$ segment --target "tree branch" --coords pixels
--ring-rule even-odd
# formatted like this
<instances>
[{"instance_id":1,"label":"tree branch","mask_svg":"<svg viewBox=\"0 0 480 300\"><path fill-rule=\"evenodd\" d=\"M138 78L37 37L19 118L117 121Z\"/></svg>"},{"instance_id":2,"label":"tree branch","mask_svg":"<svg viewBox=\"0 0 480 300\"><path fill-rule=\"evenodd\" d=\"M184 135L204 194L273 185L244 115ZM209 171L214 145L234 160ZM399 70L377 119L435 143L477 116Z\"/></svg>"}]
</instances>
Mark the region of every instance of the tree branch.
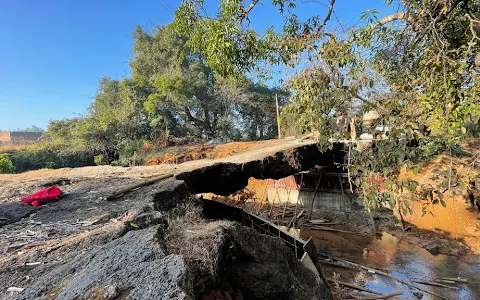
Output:
<instances>
[{"instance_id":1,"label":"tree branch","mask_svg":"<svg viewBox=\"0 0 480 300\"><path fill-rule=\"evenodd\" d=\"M384 25L390 22L402 19L405 19L407 14L406 12L400 12L387 16L386 16L379 21L379 25Z\"/></svg>"},{"instance_id":2,"label":"tree branch","mask_svg":"<svg viewBox=\"0 0 480 300\"><path fill-rule=\"evenodd\" d=\"M195 124L195 125L203 128L204 127L204 123L203 121L199 119L194 117L191 112L189 108L185 104L184 108L185 114L188 120L189 121Z\"/></svg>"},{"instance_id":3,"label":"tree branch","mask_svg":"<svg viewBox=\"0 0 480 300\"><path fill-rule=\"evenodd\" d=\"M370 27L372 30L391 22L395 21L400 20L406 19L407 13L405 12L399 12L391 15L386 16L379 21L379 22L371 24Z\"/></svg>"},{"instance_id":4,"label":"tree branch","mask_svg":"<svg viewBox=\"0 0 480 300\"><path fill-rule=\"evenodd\" d=\"M321 34L320 33L326 25L329 20L331 17L333 11L334 5L336 0L331 0L330 3L328 12L326 16L320 25L317 29L315 35Z\"/></svg>"},{"instance_id":5,"label":"tree branch","mask_svg":"<svg viewBox=\"0 0 480 300\"><path fill-rule=\"evenodd\" d=\"M380 112L386 113L387 111L382 107L362 97L357 94L353 97L358 99L364 103L373 107L379 111Z\"/></svg>"},{"instance_id":6,"label":"tree branch","mask_svg":"<svg viewBox=\"0 0 480 300\"><path fill-rule=\"evenodd\" d=\"M251 4L245 9L241 17L240 22L241 22L247 17L250 12L255 6L259 1L260 0L253 0Z\"/></svg>"},{"instance_id":7,"label":"tree branch","mask_svg":"<svg viewBox=\"0 0 480 300\"><path fill-rule=\"evenodd\" d=\"M436 17L433 23L433 27L434 26L439 22L443 21L462 1L463 3L463 0L455 0L451 5L450 9L444 13L443 14L441 13Z\"/></svg>"}]
</instances>

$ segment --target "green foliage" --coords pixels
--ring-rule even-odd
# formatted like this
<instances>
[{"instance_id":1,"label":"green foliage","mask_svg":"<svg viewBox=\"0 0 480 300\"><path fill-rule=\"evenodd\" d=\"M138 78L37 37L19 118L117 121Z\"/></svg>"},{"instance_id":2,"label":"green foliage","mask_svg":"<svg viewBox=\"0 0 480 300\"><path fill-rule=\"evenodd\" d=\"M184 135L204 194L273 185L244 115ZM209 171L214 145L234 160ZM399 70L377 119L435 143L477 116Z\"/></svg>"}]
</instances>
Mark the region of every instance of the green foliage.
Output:
<instances>
[{"instance_id":1,"label":"green foliage","mask_svg":"<svg viewBox=\"0 0 480 300\"><path fill-rule=\"evenodd\" d=\"M15 171L15 167L14 167L12 162L8 154L6 153L2 153L4 154L0 154L0 173L12 173Z\"/></svg>"},{"instance_id":2,"label":"green foliage","mask_svg":"<svg viewBox=\"0 0 480 300\"><path fill-rule=\"evenodd\" d=\"M480 120L479 73L473 64L472 58L480 50L478 37L473 29L480 19L480 4L471 2L458 6L458 2L451 6L439 5L434 9L428 6L418 6L415 1L402 1L402 8L406 11L407 26L393 27L369 25L354 36L359 46L373 51L371 63L375 71L382 75L392 95L395 95L396 101L384 102L384 107L389 114L388 124L395 128L416 128L425 125L432 136L420 140L420 146L412 154L412 147L402 148L393 152L391 157L386 157L381 151L371 154L371 160L365 165L355 166L359 169L364 168L394 181L401 165L412 163L412 159L419 161L427 161L446 150L451 149L469 135L474 135L473 130ZM452 188L451 182L459 182L453 169L445 175L445 191ZM435 190L438 199L430 196L431 203L446 206L442 191ZM416 138L417 132L412 131L408 133L391 134L389 139L398 139L405 135ZM396 171L388 174L376 168L379 161ZM388 188L387 193L394 195L397 201L403 195L397 191ZM405 153L404 159L392 160L399 151ZM399 200L399 205L418 198L412 194L410 199ZM376 38L381 43L372 44ZM371 161L378 162L372 165ZM426 209L421 213L426 214Z\"/></svg>"},{"instance_id":3,"label":"green foliage","mask_svg":"<svg viewBox=\"0 0 480 300\"><path fill-rule=\"evenodd\" d=\"M22 172L39 169L46 168L80 167L83 166L94 165L93 156L88 154L72 150L65 146L56 145L49 143L43 143L35 145L29 146L11 154L11 161L15 167L15 172Z\"/></svg>"},{"instance_id":4,"label":"green foliage","mask_svg":"<svg viewBox=\"0 0 480 300\"><path fill-rule=\"evenodd\" d=\"M128 140L121 142L117 145L119 156L118 161L115 161L114 164L124 166L129 166L142 165L144 162L142 158L140 158L138 154L143 146L145 142L144 140Z\"/></svg>"},{"instance_id":5,"label":"green foliage","mask_svg":"<svg viewBox=\"0 0 480 300\"><path fill-rule=\"evenodd\" d=\"M220 1L219 10L214 18L206 16L203 12L205 12L204 1L194 0L185 0L175 12L175 19L173 23L175 30L186 37L187 41L187 46L194 52L199 52L205 57L206 65L215 70L218 75L225 76L234 75L243 76L244 72L252 71L257 62L273 53L269 51L276 36L272 29L267 30L262 38L256 31L241 26L242 21L246 19L244 14L245 8L242 1Z\"/></svg>"},{"instance_id":6,"label":"green foliage","mask_svg":"<svg viewBox=\"0 0 480 300\"><path fill-rule=\"evenodd\" d=\"M18 130L18 131L31 132L43 132L45 131L41 128L33 125L30 127L22 130Z\"/></svg>"},{"instance_id":7,"label":"green foliage","mask_svg":"<svg viewBox=\"0 0 480 300\"><path fill-rule=\"evenodd\" d=\"M237 105L243 126L246 132L246 137L250 140L272 139L278 136L277 128L276 111L275 97L277 97L280 107L284 106L288 100L287 95L285 92L279 89L272 89L258 84L251 86L246 94Z\"/></svg>"},{"instance_id":8,"label":"green foliage","mask_svg":"<svg viewBox=\"0 0 480 300\"><path fill-rule=\"evenodd\" d=\"M298 137L303 135L305 133L306 129L301 126L298 121L301 116L295 111L294 107L290 106L286 106L282 111L280 118L281 128L282 132L282 136L294 136Z\"/></svg>"},{"instance_id":9,"label":"green foliage","mask_svg":"<svg viewBox=\"0 0 480 300\"><path fill-rule=\"evenodd\" d=\"M390 29L389 34L384 35L377 31L373 32L373 37L378 37L382 43L378 44L373 62L376 69L383 74L391 90L401 102L402 117L424 122L433 134L453 142L458 142L459 138L468 134L472 124L477 124L480 119L480 92L479 85L480 73L475 67L473 58L480 50L479 44L480 40L474 29L479 25L480 11L480 3L473 1L460 5L458 1L451 6L446 4L436 5L434 10L428 6L418 6L415 1L402 1L403 7L408 13L408 25L400 28ZM431 19L436 19L432 25Z\"/></svg>"},{"instance_id":10,"label":"green foliage","mask_svg":"<svg viewBox=\"0 0 480 300\"><path fill-rule=\"evenodd\" d=\"M448 145L446 141L445 140L433 137L427 137L429 138L424 138L420 140L420 160L425 161L430 161L440 154L444 152L448 149Z\"/></svg>"},{"instance_id":11,"label":"green foliage","mask_svg":"<svg viewBox=\"0 0 480 300\"><path fill-rule=\"evenodd\" d=\"M103 154L99 154L94 156L94 161L95 165L105 165L110 163L108 162Z\"/></svg>"},{"instance_id":12,"label":"green foliage","mask_svg":"<svg viewBox=\"0 0 480 300\"><path fill-rule=\"evenodd\" d=\"M377 141L370 147L362 151L360 151L354 155L351 169L352 175L360 175L367 170L373 174L377 174L383 177L389 177L394 176L399 173L401 167L406 164L411 163L417 163L418 153L418 149L410 147L410 142L406 139L388 139Z\"/></svg>"},{"instance_id":13,"label":"green foliage","mask_svg":"<svg viewBox=\"0 0 480 300\"><path fill-rule=\"evenodd\" d=\"M235 136L239 125L249 128L252 123L262 123L261 129L256 130L255 134L249 133L245 136L251 139L264 138L269 136L274 123L271 117L276 111L270 107L265 111L269 116L253 116L253 109L264 108L262 103L266 103L266 97L271 97L269 103L272 103L273 91L265 87L261 90L243 75L236 78L224 78L213 72L209 65L209 61L187 42L186 36L189 33L178 34L173 25L168 25L157 29L153 35L146 34L141 28L137 28L135 35L134 58L130 64L132 68L133 80L145 86L148 92L143 103L143 108L146 114L154 138L191 134L198 137L230 139ZM238 120L238 115L244 118Z\"/></svg>"},{"instance_id":14,"label":"green foliage","mask_svg":"<svg viewBox=\"0 0 480 300\"><path fill-rule=\"evenodd\" d=\"M285 67L293 67L294 74L288 81L286 88L291 94L290 102L281 119L287 124L294 123L300 132L318 130L320 134L319 146L328 146L330 138L342 139L347 137L335 127L335 115L345 112L357 116L375 108L381 115L380 123L392 129L387 136L354 157L353 166L348 166L357 178L366 202L373 209L386 202L397 203L402 211L410 212L409 199L400 199L399 194L416 189L415 182L402 183L400 190L392 190L392 184L384 191L379 184L372 184L370 179L380 177L394 183L401 168L419 166L419 162L431 159L446 149L451 148L468 136L477 136L480 117L479 70L474 63L474 58L479 49L480 4L475 1L428 1L420 5L414 0L386 1L386 5L396 5L402 12L378 20L379 10L368 10L359 17L365 23L337 35L325 30L333 8L323 17L313 15L302 21L293 10L299 4L294 1L271 1L285 18L283 32L269 32L262 37L251 30L248 15L257 4L255 0L250 6L241 1L221 0L217 15L206 16L203 0L185 0L177 11L173 27L185 36L189 47L200 52L206 57L207 65L219 74L237 76L242 72L250 72L263 62L284 63ZM425 134L431 136L419 145L416 141ZM250 37L256 45L247 43Z\"/></svg>"}]
</instances>

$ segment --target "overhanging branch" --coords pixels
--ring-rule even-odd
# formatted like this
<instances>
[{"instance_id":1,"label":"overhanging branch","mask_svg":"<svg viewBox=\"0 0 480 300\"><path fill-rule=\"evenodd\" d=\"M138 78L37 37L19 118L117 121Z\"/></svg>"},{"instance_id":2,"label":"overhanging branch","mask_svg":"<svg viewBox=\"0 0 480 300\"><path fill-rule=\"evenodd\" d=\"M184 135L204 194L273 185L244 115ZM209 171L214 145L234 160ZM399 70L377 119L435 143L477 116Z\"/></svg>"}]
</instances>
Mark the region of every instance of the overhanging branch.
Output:
<instances>
[{"instance_id":1,"label":"overhanging branch","mask_svg":"<svg viewBox=\"0 0 480 300\"><path fill-rule=\"evenodd\" d=\"M328 12L326 16L318 28L317 28L316 32L315 36L316 35L320 34L323 29L326 25L329 20L330 20L334 7L335 1L337 0L331 0L330 3Z\"/></svg>"},{"instance_id":2,"label":"overhanging branch","mask_svg":"<svg viewBox=\"0 0 480 300\"><path fill-rule=\"evenodd\" d=\"M245 9L241 17L240 22L241 22L247 17L250 12L255 6L259 1L260 0L253 0L251 4Z\"/></svg>"},{"instance_id":3,"label":"overhanging branch","mask_svg":"<svg viewBox=\"0 0 480 300\"><path fill-rule=\"evenodd\" d=\"M379 112L386 113L387 111L382 107L362 97L357 94L357 95L354 96L354 98L358 99L364 103L373 107L379 111Z\"/></svg>"},{"instance_id":4,"label":"overhanging branch","mask_svg":"<svg viewBox=\"0 0 480 300\"><path fill-rule=\"evenodd\" d=\"M371 30L372 29L375 29L386 24L394 21L406 19L407 13L405 12L399 12L391 15L386 16L383 18L378 22L370 25Z\"/></svg>"}]
</instances>

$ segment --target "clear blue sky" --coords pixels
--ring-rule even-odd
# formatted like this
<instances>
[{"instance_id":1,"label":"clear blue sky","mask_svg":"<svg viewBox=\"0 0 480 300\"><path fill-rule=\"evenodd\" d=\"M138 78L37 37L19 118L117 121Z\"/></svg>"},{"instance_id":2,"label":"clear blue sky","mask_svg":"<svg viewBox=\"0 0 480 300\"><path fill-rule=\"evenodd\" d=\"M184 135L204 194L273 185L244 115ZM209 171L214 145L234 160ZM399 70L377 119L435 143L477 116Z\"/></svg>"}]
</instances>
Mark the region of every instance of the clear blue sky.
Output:
<instances>
[{"instance_id":1,"label":"clear blue sky","mask_svg":"<svg viewBox=\"0 0 480 300\"><path fill-rule=\"evenodd\" d=\"M99 78L104 77L121 78L129 75L128 61L131 56L133 28L138 25L142 25L148 30L153 30L156 25L166 24L173 19L172 10L178 6L180 0L56 0L40 1L18 0L2 0L0 7L0 130L6 130L29 127L34 125L46 128L49 120L65 118L85 113L95 94ZM337 0L336 11L337 17L346 24L367 8L378 8L382 13L389 12L383 5L383 0ZM283 22L267 3L257 7L252 11L251 24L260 31L274 25L279 29ZM327 8L317 3L308 3L296 11L301 16L306 16L316 12L326 12ZM215 10L218 0L206 0L209 10ZM319 0L321 4L328 0Z\"/></svg>"}]
</instances>

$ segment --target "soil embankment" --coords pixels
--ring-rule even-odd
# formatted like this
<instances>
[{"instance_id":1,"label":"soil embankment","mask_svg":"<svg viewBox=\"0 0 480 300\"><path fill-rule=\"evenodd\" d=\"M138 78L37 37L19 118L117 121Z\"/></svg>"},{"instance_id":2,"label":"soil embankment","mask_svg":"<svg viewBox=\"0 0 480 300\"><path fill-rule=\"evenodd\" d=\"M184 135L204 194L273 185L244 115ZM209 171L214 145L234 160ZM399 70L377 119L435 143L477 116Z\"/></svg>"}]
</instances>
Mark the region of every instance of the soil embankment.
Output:
<instances>
[{"instance_id":1,"label":"soil embankment","mask_svg":"<svg viewBox=\"0 0 480 300\"><path fill-rule=\"evenodd\" d=\"M111 299L140 298L207 299L327 299L329 295L321 281L311 281L311 274L300 265L292 252L278 240L263 236L234 222L206 220L202 215L200 205L191 194L207 193L219 200L233 202L282 224L304 229L292 229L303 238L313 236L321 255L352 260L400 274L411 281L420 278L417 269L428 270L429 279L467 275L472 282L458 293L468 298L480 294L478 285L471 277L478 262L473 254L476 250L461 231L455 231L459 240L453 240L452 222L426 227L414 219L407 219L407 231L403 231L390 212L376 212L373 217L377 232L386 232L381 237L372 231L370 216L360 208L347 212L326 212L307 217L308 213L292 224L292 217L300 212L293 207L270 207L266 197L267 182L260 179L279 179L319 165L325 166L341 159L335 151L321 154L313 143L284 142L265 148L253 150L216 160L204 159L177 164L127 168L104 166L73 169L43 170L11 175L0 175L0 246L4 255L0 261L0 296L15 299L26 299L42 296L48 299ZM385 293L394 292L401 287L364 272L347 273L324 265L330 278L340 275L347 280ZM18 199L40 188L57 183L67 195L57 202L38 208L23 206ZM176 174L174 178L132 191L113 201L106 201L107 197L127 186L145 181L163 174ZM425 178L433 177L436 167L434 162L419 174ZM312 227L329 227L334 231L317 230L308 225L307 219L324 220ZM461 218L458 204L465 201L465 195L447 215ZM351 294L341 287L335 291L343 297ZM477 216L465 203L461 211ZM407 297L416 296L414 289L405 291ZM423 293L425 299L436 299L427 293ZM438 294L442 290L427 288ZM434 212L437 221L442 215ZM451 200L447 198L447 211ZM445 209L438 205L435 210Z\"/></svg>"},{"instance_id":2,"label":"soil embankment","mask_svg":"<svg viewBox=\"0 0 480 300\"><path fill-rule=\"evenodd\" d=\"M316 146L285 143L268 149L264 149L218 161L202 160L178 166L168 165L135 168L91 167L77 169L45 170L0 176L0 214L2 225L0 229L2 256L0 260L0 297L7 299L29 299L39 297L46 299L307 299L327 299L331 297L324 284L297 261L293 252L276 238L261 235L234 222L205 220L202 216L200 205L189 193L211 188L214 192L232 193L238 186L227 178L246 183L250 175L263 176L283 176L287 173L299 171L319 162L308 162ZM65 195L62 199L38 208L25 206L18 200L41 187L58 183ZM173 178L133 191L114 201L106 201L107 196L123 187L153 176L172 172L178 174L184 181ZM306 157L304 166L298 163Z\"/></svg>"},{"instance_id":3,"label":"soil embankment","mask_svg":"<svg viewBox=\"0 0 480 300\"><path fill-rule=\"evenodd\" d=\"M443 154L428 164L416 175L411 172L402 172L401 178L409 178L417 181L422 185L431 186L444 191L444 197L445 206L428 204L429 201L412 202L412 214L407 214L403 216L406 222L424 230L440 234L454 240L460 241L469 247L474 252L480 255L480 164L479 160L480 154L480 141L476 139L464 144L460 152L451 154ZM423 206L426 205L426 214L422 213ZM451 189L447 191L449 180Z\"/></svg>"}]
</instances>

